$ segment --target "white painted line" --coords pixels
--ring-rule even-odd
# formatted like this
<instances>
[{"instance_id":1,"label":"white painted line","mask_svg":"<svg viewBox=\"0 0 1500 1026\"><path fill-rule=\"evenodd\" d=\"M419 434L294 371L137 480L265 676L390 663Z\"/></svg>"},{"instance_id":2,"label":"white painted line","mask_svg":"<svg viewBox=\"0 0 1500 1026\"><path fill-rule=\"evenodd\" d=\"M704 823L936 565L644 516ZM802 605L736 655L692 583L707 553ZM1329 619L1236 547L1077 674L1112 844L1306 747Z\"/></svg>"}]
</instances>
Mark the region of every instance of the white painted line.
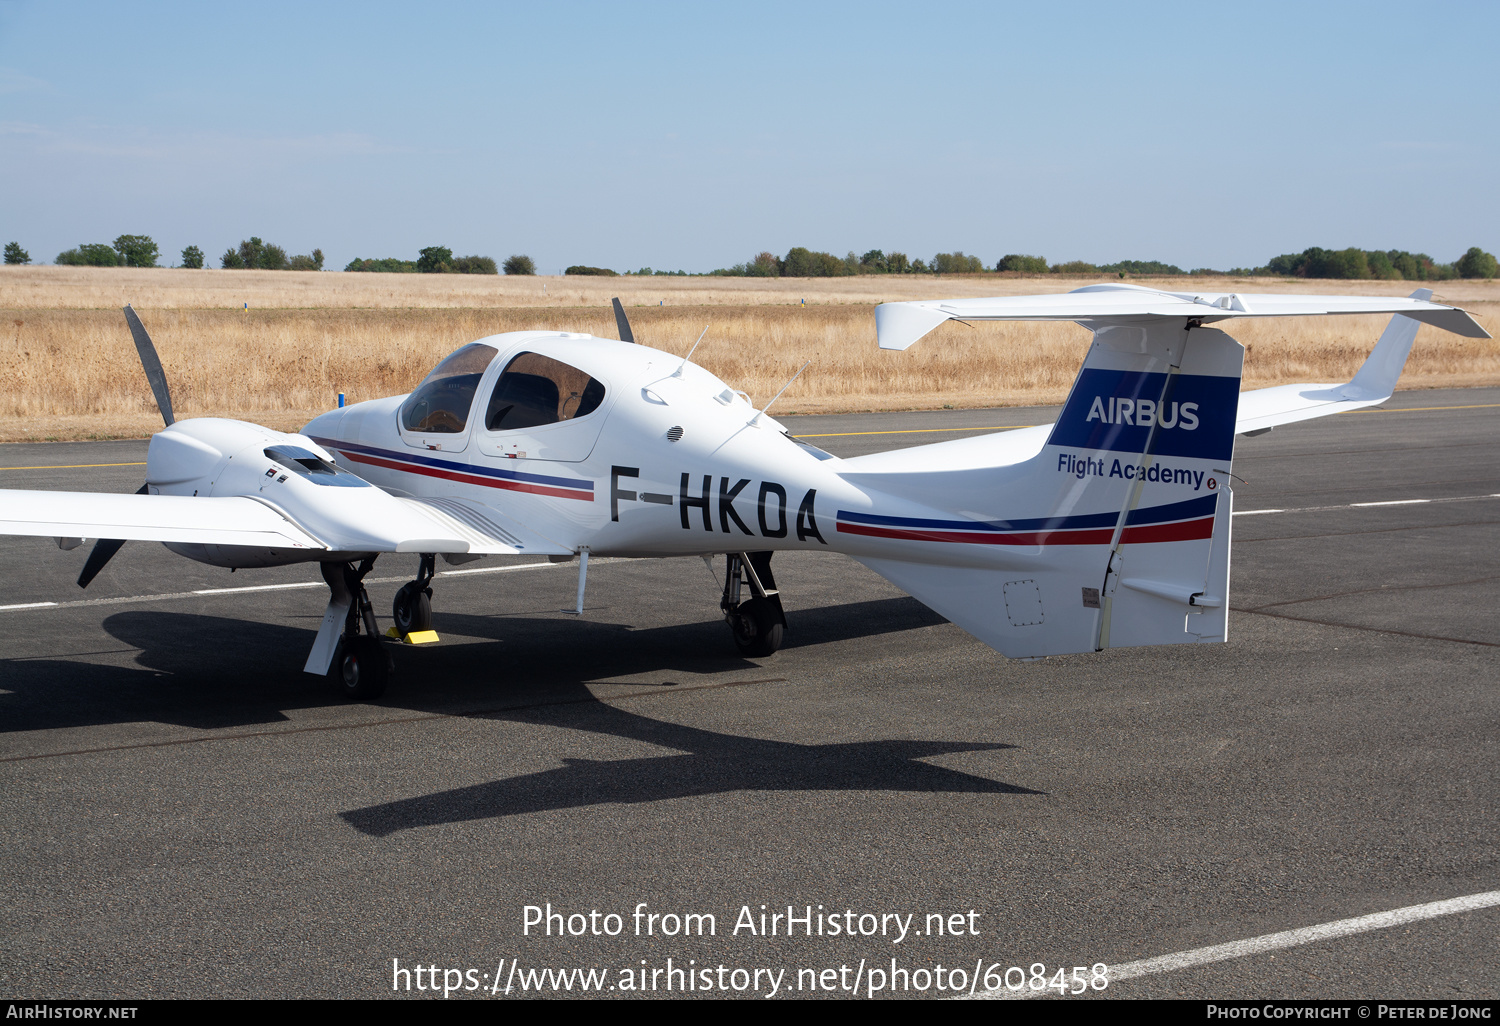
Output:
<instances>
[{"instance_id":1,"label":"white painted line","mask_svg":"<svg viewBox=\"0 0 1500 1026\"><path fill-rule=\"evenodd\" d=\"M1490 891L1473 895L1418 905L1267 935L1109 966L1108 977L1111 985L1126 979L1180 970L1245 956L1306 945L1312 943L1449 915L1492 907L1500 905L1500 891ZM1015 999L1047 996L1051 991L1013 991L997 989L983 992L974 996L986 999Z\"/></svg>"},{"instance_id":2,"label":"white painted line","mask_svg":"<svg viewBox=\"0 0 1500 1026\"><path fill-rule=\"evenodd\" d=\"M463 570L456 570L442 571L437 575L442 577L466 575L485 574L541 568L562 564L554 564L550 562L544 562L494 567L486 567Z\"/></svg>"},{"instance_id":3,"label":"white painted line","mask_svg":"<svg viewBox=\"0 0 1500 1026\"><path fill-rule=\"evenodd\" d=\"M1233 516L1241 516L1286 513L1323 512L1356 508L1392 506L1400 506L1414 504L1436 504L1479 500L1489 498L1500 498L1500 492L1495 494L1445 497L1426 499L1396 500L1295 508L1246 510L1233 512Z\"/></svg>"},{"instance_id":4,"label":"white painted line","mask_svg":"<svg viewBox=\"0 0 1500 1026\"><path fill-rule=\"evenodd\" d=\"M204 589L191 591L114 597L57 602L39 602L0 606L0 611L18 611L47 608L60 609L166 601L288 590L319 589L327 587L323 582L298 582L230 588ZM554 563L544 562L440 572L438 576L512 572L552 567L568 567L570 563ZM366 585L397 583L405 583L409 577L365 578ZM591 567L603 564L634 561L634 557L614 557L590 560Z\"/></svg>"},{"instance_id":5,"label":"white painted line","mask_svg":"<svg viewBox=\"0 0 1500 1026\"><path fill-rule=\"evenodd\" d=\"M192 594L200 596L272 591L324 587L322 582L301 582L299 583L291 583L229 588L195 590Z\"/></svg>"},{"instance_id":6,"label":"white painted line","mask_svg":"<svg viewBox=\"0 0 1500 1026\"><path fill-rule=\"evenodd\" d=\"M517 564L503 566L478 568L463 570L442 571L437 575L442 577L451 576L500 573L529 570L541 568L565 566L577 566L576 562L570 560L556 563L552 562ZM589 563L590 567L611 563L635 561L637 557L608 557L591 559Z\"/></svg>"}]
</instances>

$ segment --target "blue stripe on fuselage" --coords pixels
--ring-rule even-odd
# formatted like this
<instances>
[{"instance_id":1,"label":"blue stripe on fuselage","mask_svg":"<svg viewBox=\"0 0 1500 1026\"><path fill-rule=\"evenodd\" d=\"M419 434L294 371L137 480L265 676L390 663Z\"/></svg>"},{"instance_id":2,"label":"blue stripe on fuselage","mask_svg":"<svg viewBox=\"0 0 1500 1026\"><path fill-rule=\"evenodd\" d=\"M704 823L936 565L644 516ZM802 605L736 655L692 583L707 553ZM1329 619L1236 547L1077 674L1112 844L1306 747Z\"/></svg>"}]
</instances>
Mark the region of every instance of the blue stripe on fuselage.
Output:
<instances>
[{"instance_id":1,"label":"blue stripe on fuselage","mask_svg":"<svg viewBox=\"0 0 1500 1026\"><path fill-rule=\"evenodd\" d=\"M521 472L470 463L462 463L406 452L392 450L334 439L313 437L313 441L328 448L344 449L401 462L409 462L444 470L516 481L592 491L594 486L593 480L555 477Z\"/></svg>"},{"instance_id":2,"label":"blue stripe on fuselage","mask_svg":"<svg viewBox=\"0 0 1500 1026\"><path fill-rule=\"evenodd\" d=\"M962 530L995 532L1044 531L1112 527L1118 522L1118 512L999 521L941 520L880 515L839 510L836 515L839 520L873 526L937 530ZM1189 500L1133 510L1126 517L1127 526L1155 524L1212 515L1216 508L1217 496L1212 494Z\"/></svg>"}]
</instances>

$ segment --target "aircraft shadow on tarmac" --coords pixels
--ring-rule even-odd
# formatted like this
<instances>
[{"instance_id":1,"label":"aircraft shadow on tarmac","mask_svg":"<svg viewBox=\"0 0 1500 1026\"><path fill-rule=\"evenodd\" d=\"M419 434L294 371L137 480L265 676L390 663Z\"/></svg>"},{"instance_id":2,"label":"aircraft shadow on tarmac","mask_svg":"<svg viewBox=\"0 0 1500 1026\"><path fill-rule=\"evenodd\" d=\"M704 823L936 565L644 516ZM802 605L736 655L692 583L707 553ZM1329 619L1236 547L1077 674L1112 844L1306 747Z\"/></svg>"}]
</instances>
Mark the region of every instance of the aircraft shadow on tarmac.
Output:
<instances>
[{"instance_id":1,"label":"aircraft shadow on tarmac","mask_svg":"<svg viewBox=\"0 0 1500 1026\"><path fill-rule=\"evenodd\" d=\"M891 740L825 744L802 744L724 734L643 717L603 703L591 706L584 715L554 708L500 713L493 717L515 722L555 725L619 736L679 750L682 754L620 760L565 759L559 768L342 812L344 820L365 834L381 837L403 830L448 823L608 804L632 804L743 791L886 791L1005 794L1039 793L1022 787L917 761L934 755L1007 749L1015 746L997 743Z\"/></svg>"},{"instance_id":2,"label":"aircraft shadow on tarmac","mask_svg":"<svg viewBox=\"0 0 1500 1026\"><path fill-rule=\"evenodd\" d=\"M102 626L123 645L137 650L134 668L60 659L0 659L0 709L0 733L120 723L157 722L207 730L287 721L286 710L342 704L326 681L300 672L318 621L310 616L306 628L157 610L137 610L110 615ZM763 667L737 655L724 623L717 621L636 630L600 619L515 615L439 614L433 618L440 634L493 639L499 644L446 644L418 649L393 645L397 673L382 706L443 713L480 702L487 709L551 702L588 694L584 682L652 675L639 686L662 687L675 672L711 681L715 676L759 669L774 677L775 659ZM944 620L912 599L905 597L794 611L786 648L873 637L941 624Z\"/></svg>"},{"instance_id":3,"label":"aircraft shadow on tarmac","mask_svg":"<svg viewBox=\"0 0 1500 1026\"><path fill-rule=\"evenodd\" d=\"M436 617L438 630L500 642L396 651L398 675L388 705L428 711L451 711L454 703L486 702L486 708L458 714L569 728L627 738L676 752L653 757L606 761L565 759L565 767L343 812L353 828L375 837L437 824L605 804L628 804L740 791L834 790L1030 794L1029 789L918 761L935 755L1006 749L1009 745L989 742L890 740L827 744L800 744L719 733L645 717L595 699L585 682L639 674L689 673L713 683L713 676L755 669L774 674L775 662L765 666L737 657L720 621L638 630L599 620L453 614ZM299 672L313 630L190 614L135 610L108 617L103 626L117 640L139 650L136 669L59 660L0 661L6 694L0 694L0 732L150 721L207 729L285 721L287 708L325 706L335 701L325 683ZM908 597L794 612L788 647L871 637L940 624L942 619ZM658 679L643 683L654 690L675 682Z\"/></svg>"}]
</instances>

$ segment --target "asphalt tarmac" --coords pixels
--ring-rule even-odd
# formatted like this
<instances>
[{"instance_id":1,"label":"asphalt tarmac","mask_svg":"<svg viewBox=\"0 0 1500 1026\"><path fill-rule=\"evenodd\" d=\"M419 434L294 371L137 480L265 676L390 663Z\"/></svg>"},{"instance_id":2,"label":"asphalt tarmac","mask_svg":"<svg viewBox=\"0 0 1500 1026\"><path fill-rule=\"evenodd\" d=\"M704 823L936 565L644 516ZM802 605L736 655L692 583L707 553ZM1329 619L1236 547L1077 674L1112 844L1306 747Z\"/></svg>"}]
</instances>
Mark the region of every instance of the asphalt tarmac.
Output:
<instances>
[{"instance_id":1,"label":"asphalt tarmac","mask_svg":"<svg viewBox=\"0 0 1500 1026\"><path fill-rule=\"evenodd\" d=\"M323 587L200 594L201 590L318 582L309 566L234 573L182 560L155 544L129 543L86 593L73 583L87 550L61 552L47 539L0 539L0 608L5 620L0 690L0 995L19 997L377 997L457 984L451 999L518 995L536 970L599 970L606 997L703 985L766 998L780 970L778 997L868 993L877 967L907 996L950 996L961 972L1121 963L1499 888L1500 724L1500 389L1404 392L1382 410L1342 415L1238 441L1230 643L1009 662L849 559L817 555L776 557L790 628L777 656L740 659L717 612L718 583L698 560L596 562L582 620L555 611L572 603L577 576L568 565L440 577L433 587L438 646L397 650L397 680L379 703L347 704L300 669L326 601ZM1089 997L1494 998L1500 993L1500 906L1129 980ZM143 478L144 441L0 446L0 487L133 491ZM786 418L793 431L842 456L940 440L991 427L1048 422L1050 410ZM370 589L381 619L416 559L385 558ZM713 916L713 936L682 935L688 913ZM786 906L818 918L786 937Z\"/></svg>"}]
</instances>

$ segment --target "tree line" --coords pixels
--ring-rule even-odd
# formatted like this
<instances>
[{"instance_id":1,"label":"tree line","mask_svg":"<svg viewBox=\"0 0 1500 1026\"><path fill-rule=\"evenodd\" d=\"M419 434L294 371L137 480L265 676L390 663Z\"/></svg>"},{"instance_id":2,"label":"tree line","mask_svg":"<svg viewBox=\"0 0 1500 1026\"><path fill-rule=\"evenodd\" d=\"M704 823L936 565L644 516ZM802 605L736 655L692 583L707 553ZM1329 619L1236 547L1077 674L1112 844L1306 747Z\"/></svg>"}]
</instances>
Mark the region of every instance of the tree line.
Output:
<instances>
[{"instance_id":1,"label":"tree line","mask_svg":"<svg viewBox=\"0 0 1500 1026\"><path fill-rule=\"evenodd\" d=\"M1222 270L1204 267L1188 271L1163 261L1122 260L1101 265L1079 260L1051 264L1042 256L1007 254L995 263L993 272L1026 275L1059 274L1073 276L1108 275L1120 276L1175 275L1252 277L1257 276L1318 278L1433 281L1498 277L1500 268L1494 255L1473 246L1451 264L1438 263L1430 255L1399 250L1366 251L1355 248L1333 251L1313 246L1299 254L1286 254L1271 258L1265 266ZM905 253L871 250L859 257L851 250L844 258L795 246L783 258L765 250L747 262L709 272L715 276L760 277L829 277L874 274L971 274L991 272L980 258L958 251L936 254L931 261L909 258Z\"/></svg>"},{"instance_id":2,"label":"tree line","mask_svg":"<svg viewBox=\"0 0 1500 1026\"><path fill-rule=\"evenodd\" d=\"M455 256L448 247L434 246L422 249L416 260L356 258L345 267L345 271L384 271L391 272L497 274L501 272L494 259L486 256ZM54 262L59 265L94 266L158 267L161 254L155 241L146 235L121 235L112 244L100 243L82 244L59 254ZM219 258L222 269L320 271L324 269L324 253L315 247L310 254L288 255L283 247L254 236L230 248ZM505 261L504 270L506 274L535 274L535 264L529 256L515 255ZM205 254L197 245L189 245L181 251L181 268L202 269L205 265ZM31 264L32 257L17 241L11 241L4 248L4 263L9 264Z\"/></svg>"},{"instance_id":3,"label":"tree line","mask_svg":"<svg viewBox=\"0 0 1500 1026\"><path fill-rule=\"evenodd\" d=\"M54 264L77 266L116 266L156 268L161 255L158 245L150 236L125 234L116 238L113 243L86 243L64 251L56 257ZM231 247L220 259L221 267L237 269L297 270L323 270L324 258L321 249L313 249L311 254L288 256L284 248L253 236L235 248ZM199 270L204 267L205 255L197 245L189 245L180 252L181 267ZM5 245L4 256L5 264L31 264L30 254L14 241Z\"/></svg>"},{"instance_id":4,"label":"tree line","mask_svg":"<svg viewBox=\"0 0 1500 1026\"><path fill-rule=\"evenodd\" d=\"M795 246L783 257L764 250L747 262L708 272L709 276L762 277L828 277L879 274L961 274L1004 273L1024 275L1117 276L1173 275L1434 281L1498 277L1500 270L1495 255L1473 246L1452 263L1439 263L1427 254L1400 250L1368 251L1356 248L1329 250L1317 247L1275 257L1261 267L1220 270L1205 267L1188 270L1160 261L1123 260L1101 265L1079 260L1051 264L1042 255L1006 254L991 269L978 257L958 251L937 254L929 261L875 248L858 257L852 250L843 257ZM449 273L535 275L535 262L527 255L512 255L500 267L488 256L455 256L447 246L422 248L415 260L357 257L344 267L345 272ZM57 255L58 265L156 267L160 256L157 244L147 235L121 235L112 243L83 244ZM222 254L219 265L224 269L323 270L323 251L288 256L284 248L254 236ZM30 264L31 256L14 240L3 247L5 264ZM194 244L181 251L182 268L203 268L205 254ZM616 276L614 269L571 264L564 274ZM688 272L655 270L647 266L626 275L687 276Z\"/></svg>"},{"instance_id":5,"label":"tree line","mask_svg":"<svg viewBox=\"0 0 1500 1026\"><path fill-rule=\"evenodd\" d=\"M455 256L447 246L434 246L421 249L416 260L393 258L354 259L343 268L347 272L499 274L500 270L493 258L486 256ZM535 274L534 262L528 256L514 255L505 261L504 268L506 274Z\"/></svg>"}]
</instances>

